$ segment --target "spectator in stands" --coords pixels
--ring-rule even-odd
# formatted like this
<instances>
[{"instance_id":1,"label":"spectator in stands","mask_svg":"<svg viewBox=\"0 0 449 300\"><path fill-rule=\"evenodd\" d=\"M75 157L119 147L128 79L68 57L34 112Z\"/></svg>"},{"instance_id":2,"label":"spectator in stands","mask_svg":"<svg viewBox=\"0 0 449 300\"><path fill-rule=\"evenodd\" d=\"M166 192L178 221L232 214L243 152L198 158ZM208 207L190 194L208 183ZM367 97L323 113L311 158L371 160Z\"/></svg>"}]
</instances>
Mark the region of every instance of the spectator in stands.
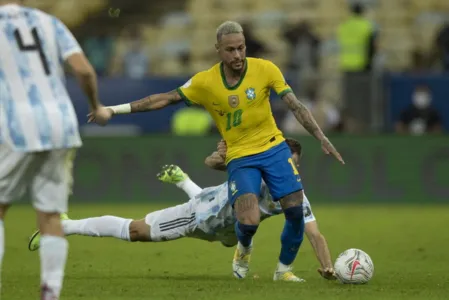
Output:
<instances>
[{"instance_id":1,"label":"spectator in stands","mask_svg":"<svg viewBox=\"0 0 449 300\"><path fill-rule=\"evenodd\" d=\"M83 47L87 57L93 66L98 76L106 76L109 70L111 60L113 52L113 48L114 40L108 33L105 29L101 28L100 27L98 35L88 37L85 41Z\"/></svg>"},{"instance_id":2,"label":"spectator in stands","mask_svg":"<svg viewBox=\"0 0 449 300\"><path fill-rule=\"evenodd\" d=\"M441 61L443 68L444 72L449 72L449 22L447 22L438 33L436 37L436 47L438 59Z\"/></svg>"},{"instance_id":3,"label":"spectator in stands","mask_svg":"<svg viewBox=\"0 0 449 300\"><path fill-rule=\"evenodd\" d=\"M365 10L363 5L359 3L351 4L351 16L338 27L337 33L337 37L340 50L340 68L343 74L342 83L342 92L343 108L346 112L348 118L355 122L362 132L368 130L373 121L371 112L367 109L368 105L367 100L371 98L374 93L373 89L376 88L373 82L372 66L376 52L376 42L378 34L374 24L364 17Z\"/></svg>"},{"instance_id":4,"label":"spectator in stands","mask_svg":"<svg viewBox=\"0 0 449 300\"><path fill-rule=\"evenodd\" d=\"M123 72L126 77L135 79L139 79L143 78L148 75L149 67L149 59L148 50L145 46L143 42L144 39L141 28L137 26L135 26L130 29L128 38L127 36L125 53L124 53L122 62L123 66Z\"/></svg>"},{"instance_id":5,"label":"spectator in stands","mask_svg":"<svg viewBox=\"0 0 449 300\"><path fill-rule=\"evenodd\" d=\"M431 92L427 86L418 86L413 93L411 105L402 112L399 120L396 125L396 133L406 133L416 135L421 135L427 133L438 133L442 132L442 124L441 117L438 111L431 106L432 97Z\"/></svg>"},{"instance_id":6,"label":"spectator in stands","mask_svg":"<svg viewBox=\"0 0 449 300\"><path fill-rule=\"evenodd\" d=\"M243 23L242 26L245 34L246 48L246 55L249 57L257 57L261 58L267 51L267 49L265 45L255 37L251 26L247 23Z\"/></svg>"},{"instance_id":7,"label":"spectator in stands","mask_svg":"<svg viewBox=\"0 0 449 300\"><path fill-rule=\"evenodd\" d=\"M377 32L374 24L366 18L364 16L365 9L363 5L359 3L356 3L351 6L351 16L346 21L339 25L337 32L337 37L340 49L340 65L343 72L357 72L370 71L372 68L373 60L377 50L376 46Z\"/></svg>"},{"instance_id":8,"label":"spectator in stands","mask_svg":"<svg viewBox=\"0 0 449 300\"><path fill-rule=\"evenodd\" d=\"M300 22L291 28L287 29L284 33L284 37L290 46L290 51L288 63L288 73L290 78L292 79L295 90L299 91L300 96L304 93L304 83L309 80L314 78L316 76L319 65L319 54L320 40L312 31L308 22Z\"/></svg>"},{"instance_id":9,"label":"spectator in stands","mask_svg":"<svg viewBox=\"0 0 449 300\"><path fill-rule=\"evenodd\" d=\"M302 99L303 103L308 107L318 124L325 132L340 131L341 124L340 119L340 114L337 108L327 101L320 99L317 94L317 85L310 85L307 89L306 93L306 97ZM299 125L294 115L291 111L288 111L281 125L283 132L290 134L307 134L307 131L303 127Z\"/></svg>"}]
</instances>

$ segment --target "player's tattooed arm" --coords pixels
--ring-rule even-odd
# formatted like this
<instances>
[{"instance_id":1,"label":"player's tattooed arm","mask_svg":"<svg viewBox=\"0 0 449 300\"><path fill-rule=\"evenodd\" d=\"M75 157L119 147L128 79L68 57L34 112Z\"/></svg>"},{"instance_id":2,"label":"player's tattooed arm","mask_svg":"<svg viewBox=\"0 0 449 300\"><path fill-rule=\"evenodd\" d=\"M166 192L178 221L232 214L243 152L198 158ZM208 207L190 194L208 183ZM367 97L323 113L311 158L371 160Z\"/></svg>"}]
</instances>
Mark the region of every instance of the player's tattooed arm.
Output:
<instances>
[{"instance_id":1,"label":"player's tattooed arm","mask_svg":"<svg viewBox=\"0 0 449 300\"><path fill-rule=\"evenodd\" d=\"M340 163L345 164L344 160L336 149L333 145L324 134L321 129L318 125L311 113L305 105L297 99L297 98L291 91L282 97L301 125L312 135L319 140L320 140L323 151L327 154L332 154Z\"/></svg>"},{"instance_id":2,"label":"player's tattooed arm","mask_svg":"<svg viewBox=\"0 0 449 300\"><path fill-rule=\"evenodd\" d=\"M213 169L221 171L225 171L227 170L224 158L216 151L215 151L205 159L205 164L209 167Z\"/></svg>"},{"instance_id":3,"label":"player's tattooed arm","mask_svg":"<svg viewBox=\"0 0 449 300\"><path fill-rule=\"evenodd\" d=\"M293 113L300 124L313 136L319 140L323 140L325 137L321 129L315 120L313 116L307 107L299 100L297 98L294 93L291 92L284 95L281 99L287 104L289 108Z\"/></svg>"},{"instance_id":4,"label":"player's tattooed arm","mask_svg":"<svg viewBox=\"0 0 449 300\"><path fill-rule=\"evenodd\" d=\"M151 95L142 99L135 101L130 103L131 107L131 113L142 112L153 110L161 109L169 105L178 103L183 100L176 90L174 90L167 93L157 94Z\"/></svg>"}]
</instances>

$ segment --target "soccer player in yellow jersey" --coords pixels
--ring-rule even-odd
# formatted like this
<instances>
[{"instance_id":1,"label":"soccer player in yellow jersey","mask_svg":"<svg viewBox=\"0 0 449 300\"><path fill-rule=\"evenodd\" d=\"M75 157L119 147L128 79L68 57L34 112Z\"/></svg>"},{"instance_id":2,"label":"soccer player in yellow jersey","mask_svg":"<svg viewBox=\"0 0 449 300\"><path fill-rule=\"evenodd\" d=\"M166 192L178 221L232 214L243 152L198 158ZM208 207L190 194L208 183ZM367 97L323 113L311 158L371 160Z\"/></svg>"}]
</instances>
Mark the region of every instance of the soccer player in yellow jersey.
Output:
<instances>
[{"instance_id":1,"label":"soccer player in yellow jersey","mask_svg":"<svg viewBox=\"0 0 449 300\"><path fill-rule=\"evenodd\" d=\"M239 242L234 256L233 265L234 277L244 278L249 270L249 262L252 249L252 239L257 230L260 220L260 211L257 204L262 178L267 185L274 200L280 202L286 221L281 237L281 248L278 265L274 274L274 280L298 282L305 281L292 274L292 264L295 259L303 239L304 227L304 219L302 207L303 195L303 188L299 174L292 159L292 155L281 132L277 127L273 118L269 101L270 90L274 90L286 103L293 112L301 125L320 141L324 152L333 155L343 164L343 159L323 133L306 107L296 97L287 83L278 67L270 61L246 57L245 39L242 28L238 23L227 21L217 28L217 38L216 49L222 61L209 69L196 74L180 88L167 93L152 95L143 99L126 104L104 108L94 116L90 116L89 121L104 124L115 114L134 113L155 110L183 101L188 105L199 105L204 107L212 116L227 146L226 162L228 175L229 197L237 218L235 229Z\"/></svg>"}]
</instances>

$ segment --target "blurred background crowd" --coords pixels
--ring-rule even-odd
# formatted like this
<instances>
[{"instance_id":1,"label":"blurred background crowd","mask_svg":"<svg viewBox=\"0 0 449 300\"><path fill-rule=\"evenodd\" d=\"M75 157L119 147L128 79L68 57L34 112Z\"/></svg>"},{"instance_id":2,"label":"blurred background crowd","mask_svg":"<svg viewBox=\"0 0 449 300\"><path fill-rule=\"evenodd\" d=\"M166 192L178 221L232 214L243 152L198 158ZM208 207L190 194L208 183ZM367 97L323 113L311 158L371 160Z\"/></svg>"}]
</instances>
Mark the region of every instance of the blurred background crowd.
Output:
<instances>
[{"instance_id":1,"label":"blurred background crowd","mask_svg":"<svg viewBox=\"0 0 449 300\"><path fill-rule=\"evenodd\" d=\"M443 133L449 129L449 1L438 0L184 0L145 1L135 0L35 0L27 3L56 15L73 31L99 76L99 84L102 101L107 105L133 101L153 93L169 91L184 83L194 73L209 68L219 60L214 49L216 27L225 20L236 20L244 26L248 56L270 59L280 67L296 93L308 105L321 127L328 132L363 134L370 133L396 133L417 135ZM86 103L74 80L69 77L68 84L85 135L127 135L171 132L176 135L206 135L217 132L208 115L202 109L179 106L155 113L115 118L111 127L99 128L85 125ZM273 113L280 128L287 134L306 134L282 101L273 96L272 103Z\"/></svg>"}]
</instances>

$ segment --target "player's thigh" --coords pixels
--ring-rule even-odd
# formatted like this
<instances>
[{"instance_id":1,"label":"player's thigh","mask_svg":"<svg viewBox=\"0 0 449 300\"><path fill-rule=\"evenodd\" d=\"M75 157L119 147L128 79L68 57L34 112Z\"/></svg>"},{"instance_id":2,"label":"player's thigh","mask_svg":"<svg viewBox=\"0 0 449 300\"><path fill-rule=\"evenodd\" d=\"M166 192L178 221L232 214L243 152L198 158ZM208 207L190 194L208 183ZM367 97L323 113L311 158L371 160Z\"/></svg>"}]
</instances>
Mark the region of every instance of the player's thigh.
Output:
<instances>
[{"instance_id":1,"label":"player's thigh","mask_svg":"<svg viewBox=\"0 0 449 300\"><path fill-rule=\"evenodd\" d=\"M68 211L68 199L71 188L73 159L74 149L61 149L38 153L36 159L40 162L40 167L31 184L31 195L35 209L41 212L48 213L63 213Z\"/></svg>"},{"instance_id":2,"label":"player's thigh","mask_svg":"<svg viewBox=\"0 0 449 300\"><path fill-rule=\"evenodd\" d=\"M0 144L0 204L7 205L11 204L14 201L18 200L23 197L29 185L29 183L35 174L35 170L33 169L34 155L33 153L17 152L14 151L4 144Z\"/></svg>"},{"instance_id":3,"label":"player's thigh","mask_svg":"<svg viewBox=\"0 0 449 300\"><path fill-rule=\"evenodd\" d=\"M303 188L299 173L292 158L291 152L287 145L284 143L277 147L279 147L278 151L269 156L263 161L262 174L263 178L269 189L274 201L277 201L289 195L302 190Z\"/></svg>"},{"instance_id":4,"label":"player's thigh","mask_svg":"<svg viewBox=\"0 0 449 300\"><path fill-rule=\"evenodd\" d=\"M241 195L252 194L257 200L257 195L259 195L260 191L262 176L261 172L258 167L258 162L253 155L252 157L246 157L238 159L232 161L227 165L228 175L228 197L231 205L235 207L235 203L238 198L242 198Z\"/></svg>"},{"instance_id":5,"label":"player's thigh","mask_svg":"<svg viewBox=\"0 0 449 300\"><path fill-rule=\"evenodd\" d=\"M186 236L190 234L195 230L196 224L195 212L190 202L150 213L145 218L145 223L150 226L150 241L157 242L175 240Z\"/></svg>"}]
</instances>

